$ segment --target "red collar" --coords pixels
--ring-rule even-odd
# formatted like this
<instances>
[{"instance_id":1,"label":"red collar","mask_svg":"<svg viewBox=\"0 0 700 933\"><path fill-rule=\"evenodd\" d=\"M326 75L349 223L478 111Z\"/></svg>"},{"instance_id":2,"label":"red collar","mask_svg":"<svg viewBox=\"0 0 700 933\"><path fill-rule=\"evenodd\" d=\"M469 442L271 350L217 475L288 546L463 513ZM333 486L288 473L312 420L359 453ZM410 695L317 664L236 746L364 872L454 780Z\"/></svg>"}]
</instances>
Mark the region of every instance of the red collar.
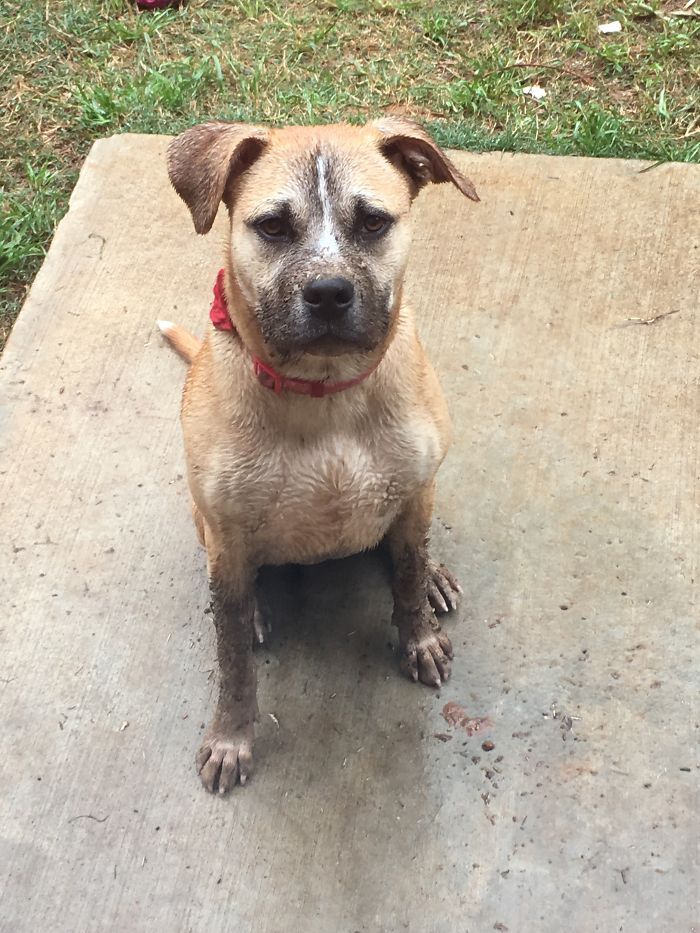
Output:
<instances>
[{"instance_id":1,"label":"red collar","mask_svg":"<svg viewBox=\"0 0 700 933\"><path fill-rule=\"evenodd\" d=\"M285 376L257 357L252 356L254 372L260 384L272 390L277 394L285 391L317 398L339 393L361 383L377 368L379 361L363 374L351 380L333 383L295 378ZM218 273L214 288L214 297L210 311L210 318L215 329L236 332L229 311L225 293L224 282L225 273L223 269Z\"/></svg>"}]
</instances>

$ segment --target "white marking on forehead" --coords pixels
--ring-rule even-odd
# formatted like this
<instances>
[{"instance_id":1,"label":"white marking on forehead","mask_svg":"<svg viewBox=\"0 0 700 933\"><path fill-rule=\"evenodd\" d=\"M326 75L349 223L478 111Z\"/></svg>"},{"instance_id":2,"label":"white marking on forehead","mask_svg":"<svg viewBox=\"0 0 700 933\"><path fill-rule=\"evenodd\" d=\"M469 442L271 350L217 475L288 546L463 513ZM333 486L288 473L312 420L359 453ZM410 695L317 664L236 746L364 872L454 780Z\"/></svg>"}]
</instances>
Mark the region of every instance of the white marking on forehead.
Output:
<instances>
[{"instance_id":1,"label":"white marking on forehead","mask_svg":"<svg viewBox=\"0 0 700 933\"><path fill-rule=\"evenodd\" d=\"M324 157L319 155L316 160L318 183L318 190L322 211L322 226L317 241L317 247L319 252L327 256L337 255L339 251L339 245L334 230L332 218L332 208L327 186L326 171L326 165Z\"/></svg>"}]
</instances>

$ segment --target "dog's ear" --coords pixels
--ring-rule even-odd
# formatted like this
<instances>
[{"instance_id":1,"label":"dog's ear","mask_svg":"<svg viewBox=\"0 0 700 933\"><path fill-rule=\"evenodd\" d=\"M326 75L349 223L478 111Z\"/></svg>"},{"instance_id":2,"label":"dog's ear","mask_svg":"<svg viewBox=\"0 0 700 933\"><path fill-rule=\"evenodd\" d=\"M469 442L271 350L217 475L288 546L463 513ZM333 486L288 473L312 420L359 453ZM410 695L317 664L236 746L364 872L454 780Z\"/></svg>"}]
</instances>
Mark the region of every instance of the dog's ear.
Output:
<instances>
[{"instance_id":1,"label":"dog's ear","mask_svg":"<svg viewBox=\"0 0 700 933\"><path fill-rule=\"evenodd\" d=\"M480 200L472 182L461 173L420 125L406 118L392 117L385 117L372 122L371 126L378 130L380 134L379 147L384 156L398 169L407 175L411 184L414 197L423 186L429 183L451 182L467 197L476 202Z\"/></svg>"},{"instance_id":2,"label":"dog's ear","mask_svg":"<svg viewBox=\"0 0 700 933\"><path fill-rule=\"evenodd\" d=\"M225 200L230 207L227 197L232 181L249 167L261 154L267 142L267 130L263 127L221 122L211 122L195 126L175 138L168 147L168 170L171 183L190 210L196 231L203 235L211 229L221 201Z\"/></svg>"}]
</instances>

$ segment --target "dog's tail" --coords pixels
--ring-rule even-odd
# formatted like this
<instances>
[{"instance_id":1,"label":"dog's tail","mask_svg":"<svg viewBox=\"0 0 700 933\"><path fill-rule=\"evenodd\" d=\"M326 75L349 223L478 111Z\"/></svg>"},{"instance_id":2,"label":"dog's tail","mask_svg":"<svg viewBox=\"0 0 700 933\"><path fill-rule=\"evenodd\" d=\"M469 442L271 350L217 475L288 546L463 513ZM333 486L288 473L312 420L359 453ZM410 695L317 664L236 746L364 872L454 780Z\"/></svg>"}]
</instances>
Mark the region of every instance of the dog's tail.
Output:
<instances>
[{"instance_id":1,"label":"dog's tail","mask_svg":"<svg viewBox=\"0 0 700 933\"><path fill-rule=\"evenodd\" d=\"M201 348L202 343L193 335L183 328L169 321L159 319L156 323L160 331L177 352L187 363L191 363Z\"/></svg>"}]
</instances>

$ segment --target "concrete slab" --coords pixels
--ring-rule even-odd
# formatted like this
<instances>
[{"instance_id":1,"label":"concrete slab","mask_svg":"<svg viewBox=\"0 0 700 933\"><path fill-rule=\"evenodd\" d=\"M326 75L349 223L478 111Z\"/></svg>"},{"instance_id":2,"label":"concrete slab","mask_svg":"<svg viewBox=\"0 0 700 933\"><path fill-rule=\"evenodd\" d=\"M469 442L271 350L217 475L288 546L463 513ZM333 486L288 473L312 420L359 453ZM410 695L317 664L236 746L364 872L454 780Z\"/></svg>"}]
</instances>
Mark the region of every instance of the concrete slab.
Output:
<instances>
[{"instance_id":1,"label":"concrete slab","mask_svg":"<svg viewBox=\"0 0 700 933\"><path fill-rule=\"evenodd\" d=\"M184 368L153 331L156 316L203 329L219 253L218 235L198 240L164 175L164 138L125 136L96 143L1 362L2 458L0 497L4 527L0 675L4 751L0 764L0 928L9 931L435 931L689 931L698 929L697 662L699 270L699 168L669 164L640 175L640 163L505 155L455 155L476 182L484 203L474 208L440 187L420 198L410 291L453 410L458 440L441 477L434 546L466 583L466 607L447 625L458 653L453 678L439 695L400 679L394 665L389 597L378 559L358 559L305 571L296 608L280 597L275 645L260 656L262 717L254 782L224 801L205 795L192 769L201 726L212 707L214 646L207 618L204 564L188 514L177 411ZM449 700L494 722L489 732L471 736L447 725L440 712ZM674 311L652 325L627 323Z\"/></svg>"}]
</instances>

